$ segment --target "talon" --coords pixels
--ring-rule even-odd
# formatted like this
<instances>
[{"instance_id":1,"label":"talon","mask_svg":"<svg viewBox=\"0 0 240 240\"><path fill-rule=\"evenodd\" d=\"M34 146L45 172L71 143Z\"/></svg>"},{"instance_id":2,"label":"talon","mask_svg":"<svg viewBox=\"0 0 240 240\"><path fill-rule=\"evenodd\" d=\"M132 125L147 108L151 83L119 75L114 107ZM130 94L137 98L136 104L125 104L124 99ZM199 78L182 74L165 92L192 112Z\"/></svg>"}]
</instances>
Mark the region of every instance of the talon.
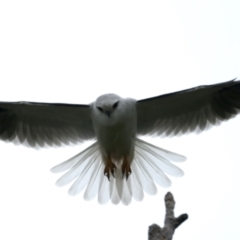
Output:
<instances>
[{"instance_id":1,"label":"talon","mask_svg":"<svg viewBox=\"0 0 240 240\"><path fill-rule=\"evenodd\" d=\"M132 172L130 168L130 166L128 170L129 171L123 170L122 171L122 176L123 178L125 173L126 175L126 180L128 180L128 178L131 174Z\"/></svg>"},{"instance_id":2,"label":"talon","mask_svg":"<svg viewBox=\"0 0 240 240\"><path fill-rule=\"evenodd\" d=\"M122 176L123 178L125 174L126 176L126 180L128 180L128 178L132 172L127 158L124 156L122 167Z\"/></svg>"},{"instance_id":3,"label":"talon","mask_svg":"<svg viewBox=\"0 0 240 240\"><path fill-rule=\"evenodd\" d=\"M126 180L128 180L128 178L131 174L132 172L130 168L126 175Z\"/></svg>"},{"instance_id":4,"label":"talon","mask_svg":"<svg viewBox=\"0 0 240 240\"><path fill-rule=\"evenodd\" d=\"M105 172L107 170L104 170L104 175L108 178L109 182L110 180L110 176L108 172Z\"/></svg>"},{"instance_id":5,"label":"talon","mask_svg":"<svg viewBox=\"0 0 240 240\"><path fill-rule=\"evenodd\" d=\"M114 167L115 168L111 169L112 176L115 178L114 171L115 173L116 168Z\"/></svg>"},{"instance_id":6,"label":"talon","mask_svg":"<svg viewBox=\"0 0 240 240\"><path fill-rule=\"evenodd\" d=\"M110 182L110 172L114 178L115 177L114 174L114 173L116 169L116 168L115 164L111 161L110 156L107 160L106 164L105 165L104 174L108 179Z\"/></svg>"}]
</instances>

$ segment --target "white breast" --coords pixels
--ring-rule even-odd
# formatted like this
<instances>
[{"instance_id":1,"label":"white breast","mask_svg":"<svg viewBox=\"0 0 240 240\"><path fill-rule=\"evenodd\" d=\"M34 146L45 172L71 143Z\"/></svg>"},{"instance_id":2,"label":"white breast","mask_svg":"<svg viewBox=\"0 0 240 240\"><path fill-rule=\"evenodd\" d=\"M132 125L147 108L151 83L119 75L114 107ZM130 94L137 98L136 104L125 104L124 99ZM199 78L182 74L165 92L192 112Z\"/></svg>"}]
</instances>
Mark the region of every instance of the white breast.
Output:
<instances>
[{"instance_id":1,"label":"white breast","mask_svg":"<svg viewBox=\"0 0 240 240\"><path fill-rule=\"evenodd\" d=\"M136 133L137 122L136 109L136 101L133 99L124 99L120 98L118 108L112 113L110 118L105 114L99 111L93 103L92 108L92 121L103 156L111 155L114 159L119 160L125 155L129 156L131 161L133 157L134 148Z\"/></svg>"}]
</instances>

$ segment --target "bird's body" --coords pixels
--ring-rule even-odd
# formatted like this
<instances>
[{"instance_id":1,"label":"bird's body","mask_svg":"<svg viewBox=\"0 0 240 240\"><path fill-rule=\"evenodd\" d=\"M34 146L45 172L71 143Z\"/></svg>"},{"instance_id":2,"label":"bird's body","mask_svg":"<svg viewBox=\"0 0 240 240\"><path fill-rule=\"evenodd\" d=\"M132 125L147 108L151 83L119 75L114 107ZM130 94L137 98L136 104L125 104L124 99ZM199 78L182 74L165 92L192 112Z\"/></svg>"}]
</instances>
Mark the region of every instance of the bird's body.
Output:
<instances>
[{"instance_id":1,"label":"bird's body","mask_svg":"<svg viewBox=\"0 0 240 240\"><path fill-rule=\"evenodd\" d=\"M114 203L122 202L126 205L130 203L132 198L139 201L143 199L144 192L155 194L157 190L155 184L165 187L171 186L171 182L167 175L176 176L183 176L183 171L171 162L180 162L186 160L184 156L159 148L139 139L140 135L179 135L195 131L202 131L212 126L236 116L240 111L240 81L233 80L228 82L207 86L203 86L138 101L130 98L124 99L114 94L106 94L99 97L96 101L89 105L58 104L44 103L18 102L13 103L5 102L0 102L0 140L18 142L32 147L59 146L63 144L76 143L96 138L96 142L86 149L70 159L58 165L51 170L55 172L62 172L68 170L57 182L57 186L63 186L75 180L69 191L69 195L77 195L85 188L84 198L90 200L97 196L100 203L106 203L110 199Z\"/></svg>"},{"instance_id":2,"label":"bird's body","mask_svg":"<svg viewBox=\"0 0 240 240\"><path fill-rule=\"evenodd\" d=\"M136 101L133 99L124 99L114 94L105 94L100 97L91 105L92 119L93 125L99 145L103 160L107 168L110 164L115 162L118 163L125 159L125 164L130 165L132 162L134 155L134 150L136 134L137 119L136 106ZM102 114L101 110L98 110L99 107L103 111L108 112L108 114ZM125 173L128 175L125 168L123 170L123 174ZM107 170L106 174L109 178L109 170ZM117 107L118 111L114 111ZM114 104L117 104L114 109ZM111 171L114 172L113 168Z\"/></svg>"},{"instance_id":3,"label":"bird's body","mask_svg":"<svg viewBox=\"0 0 240 240\"><path fill-rule=\"evenodd\" d=\"M132 155L134 147L134 143L136 135L136 124L137 120L136 107L136 101L132 99L128 99L124 100L118 96L114 94L108 94L101 96L104 101L110 97L108 96L114 96L117 102L119 102L117 107L118 111L113 110L110 116L103 114L97 110L98 101L94 102L91 106L92 110L92 120L94 129L102 151L103 156L106 157L109 153L115 160L121 160L124 154ZM104 106L102 103L101 105L103 108ZM110 106L114 105L114 103Z\"/></svg>"}]
</instances>

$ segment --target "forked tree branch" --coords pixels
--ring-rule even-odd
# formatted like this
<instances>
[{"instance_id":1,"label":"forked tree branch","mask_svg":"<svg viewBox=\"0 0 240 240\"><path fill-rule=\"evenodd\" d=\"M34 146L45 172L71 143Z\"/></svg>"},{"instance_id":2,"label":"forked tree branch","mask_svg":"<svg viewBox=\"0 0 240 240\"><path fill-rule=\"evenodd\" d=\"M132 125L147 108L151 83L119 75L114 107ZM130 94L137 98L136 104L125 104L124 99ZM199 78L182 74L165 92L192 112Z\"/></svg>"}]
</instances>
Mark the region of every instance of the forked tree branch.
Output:
<instances>
[{"instance_id":1,"label":"forked tree branch","mask_svg":"<svg viewBox=\"0 0 240 240\"><path fill-rule=\"evenodd\" d=\"M156 224L152 224L149 228L148 233L148 240L172 240L173 235L176 228L180 225L186 220L188 219L188 215L187 214L183 214L178 217L174 217L174 212L175 202L173 196L169 191L165 196L165 202L166 212L164 224L164 227L162 228Z\"/></svg>"}]
</instances>

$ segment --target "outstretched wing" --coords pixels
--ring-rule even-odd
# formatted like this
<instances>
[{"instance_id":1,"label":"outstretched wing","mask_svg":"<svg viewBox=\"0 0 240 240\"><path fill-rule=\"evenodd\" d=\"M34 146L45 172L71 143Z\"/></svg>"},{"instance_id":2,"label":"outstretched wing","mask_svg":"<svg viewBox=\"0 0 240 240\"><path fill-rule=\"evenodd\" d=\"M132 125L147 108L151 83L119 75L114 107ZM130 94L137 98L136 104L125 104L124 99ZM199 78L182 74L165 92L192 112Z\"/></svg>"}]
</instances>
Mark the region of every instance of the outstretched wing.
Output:
<instances>
[{"instance_id":1,"label":"outstretched wing","mask_svg":"<svg viewBox=\"0 0 240 240\"><path fill-rule=\"evenodd\" d=\"M208 125L215 125L221 121L227 120L237 115L240 111L240 81L235 81L235 79L230 81L218 84L206 86L201 86L194 88L173 93L167 94L152 98L137 101L137 135L155 134L159 135L163 133L167 135L176 135L194 131L197 129L201 131L207 128Z\"/></svg>"},{"instance_id":2,"label":"outstretched wing","mask_svg":"<svg viewBox=\"0 0 240 240\"><path fill-rule=\"evenodd\" d=\"M6 141L20 141L20 143L26 143L33 147L37 145L41 147L48 145L50 146L55 145L60 146L62 143L67 144L80 142L84 140L90 139L95 137L95 135L92 124L90 106L88 105L56 104L44 103L22 102L0 102L0 139Z\"/></svg>"}]
</instances>

